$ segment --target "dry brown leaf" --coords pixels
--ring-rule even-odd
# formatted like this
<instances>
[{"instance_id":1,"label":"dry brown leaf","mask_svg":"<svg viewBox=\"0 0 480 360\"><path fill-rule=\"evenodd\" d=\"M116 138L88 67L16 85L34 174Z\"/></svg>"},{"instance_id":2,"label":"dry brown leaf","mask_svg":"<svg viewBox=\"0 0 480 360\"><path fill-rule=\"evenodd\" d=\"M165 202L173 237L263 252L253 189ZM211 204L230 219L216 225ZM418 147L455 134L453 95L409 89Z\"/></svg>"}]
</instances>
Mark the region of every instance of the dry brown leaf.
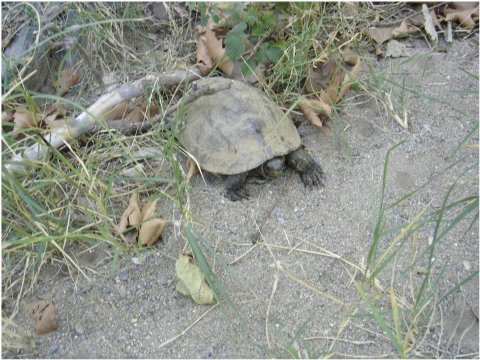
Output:
<instances>
[{"instance_id":1,"label":"dry brown leaf","mask_svg":"<svg viewBox=\"0 0 480 360\"><path fill-rule=\"evenodd\" d=\"M306 78L305 87L307 93L312 94L320 93L324 89L328 88L334 73L336 66L334 62L330 61L326 62L318 62L314 67L310 68Z\"/></svg>"},{"instance_id":2,"label":"dry brown leaf","mask_svg":"<svg viewBox=\"0 0 480 360\"><path fill-rule=\"evenodd\" d=\"M157 114L158 112L157 108L152 104L151 103L149 111L147 114L147 105L146 103L142 103L134 109L126 116L126 120L130 121L132 123L141 123L145 121L147 116L153 116Z\"/></svg>"},{"instance_id":3,"label":"dry brown leaf","mask_svg":"<svg viewBox=\"0 0 480 360\"><path fill-rule=\"evenodd\" d=\"M402 38L407 37L410 31L406 21L404 19L399 26L392 29L392 34L393 38Z\"/></svg>"},{"instance_id":4,"label":"dry brown leaf","mask_svg":"<svg viewBox=\"0 0 480 360\"><path fill-rule=\"evenodd\" d=\"M113 107L113 108L103 115L104 122L105 121L110 121L119 120L123 119L126 114L128 113L129 106L129 102L130 101L126 100Z\"/></svg>"},{"instance_id":5,"label":"dry brown leaf","mask_svg":"<svg viewBox=\"0 0 480 360\"><path fill-rule=\"evenodd\" d=\"M139 163L136 164L136 165L130 168L124 169L126 170L121 171L121 175L131 177L135 177L146 176L144 170L144 165Z\"/></svg>"},{"instance_id":6,"label":"dry brown leaf","mask_svg":"<svg viewBox=\"0 0 480 360\"><path fill-rule=\"evenodd\" d=\"M223 41L217 37L215 32L211 23L208 23L205 32L207 41L206 45L208 54L212 59L215 64L217 64L221 71L229 77L233 76L234 70L234 65L232 61L228 57L226 54L226 51L223 47Z\"/></svg>"},{"instance_id":7,"label":"dry brown leaf","mask_svg":"<svg viewBox=\"0 0 480 360\"><path fill-rule=\"evenodd\" d=\"M155 200L144 204L142 210L141 214L142 220L143 221L147 220L155 215L156 208L156 204L158 200L159 199L155 199Z\"/></svg>"},{"instance_id":8,"label":"dry brown leaf","mask_svg":"<svg viewBox=\"0 0 480 360\"><path fill-rule=\"evenodd\" d=\"M321 92L320 99L324 102L329 105L333 105L337 103L338 95L345 75L343 71L335 65L335 69L333 73L331 81L326 90Z\"/></svg>"},{"instance_id":9,"label":"dry brown leaf","mask_svg":"<svg viewBox=\"0 0 480 360\"><path fill-rule=\"evenodd\" d=\"M340 92L337 97L336 100L337 102L349 91L350 87L350 82L353 77L357 77L360 75L361 69L361 62L360 57L357 57L356 62L352 70L349 72L345 74Z\"/></svg>"},{"instance_id":10,"label":"dry brown leaf","mask_svg":"<svg viewBox=\"0 0 480 360\"><path fill-rule=\"evenodd\" d=\"M156 243L159 238L163 232L166 225L166 220L162 218L154 218L156 210L156 204L159 199L155 199L154 201L146 203L143 207L142 212L142 219L143 223L140 228L138 238L138 243L144 245L150 246Z\"/></svg>"},{"instance_id":11,"label":"dry brown leaf","mask_svg":"<svg viewBox=\"0 0 480 360\"><path fill-rule=\"evenodd\" d=\"M407 22L405 20L400 23L400 25L396 27L372 27L366 30L367 32L372 39L376 41L379 45L393 38L403 38L407 36L411 33L418 31L417 29L408 26Z\"/></svg>"},{"instance_id":12,"label":"dry brown leaf","mask_svg":"<svg viewBox=\"0 0 480 360\"><path fill-rule=\"evenodd\" d=\"M19 109L13 114L14 128L12 133L12 137L15 138L22 133L22 130L27 128L38 127L39 123L38 115L32 113L26 109Z\"/></svg>"},{"instance_id":13,"label":"dry brown leaf","mask_svg":"<svg viewBox=\"0 0 480 360\"><path fill-rule=\"evenodd\" d=\"M443 31L443 28L440 21L437 16L434 10L431 10L430 13L430 15L432 19L433 23L435 26L437 28L442 31Z\"/></svg>"},{"instance_id":14,"label":"dry brown leaf","mask_svg":"<svg viewBox=\"0 0 480 360\"><path fill-rule=\"evenodd\" d=\"M478 2L473 2L477 6L470 8L466 8L466 4L461 5L462 11L460 8L454 9L447 7L444 9L445 19L447 21L457 21L463 26L469 29L474 29L475 24L479 17L479 7Z\"/></svg>"},{"instance_id":15,"label":"dry brown leaf","mask_svg":"<svg viewBox=\"0 0 480 360\"><path fill-rule=\"evenodd\" d=\"M187 160L188 172L186 176L187 181L188 180L192 178L192 177L200 172L198 167L194 161L189 157Z\"/></svg>"},{"instance_id":16,"label":"dry brown leaf","mask_svg":"<svg viewBox=\"0 0 480 360\"><path fill-rule=\"evenodd\" d=\"M343 11L344 16L348 17L352 17L358 15L358 12L360 7L360 3L358 2L345 2L343 6L342 13Z\"/></svg>"},{"instance_id":17,"label":"dry brown leaf","mask_svg":"<svg viewBox=\"0 0 480 360\"><path fill-rule=\"evenodd\" d=\"M143 223L140 229L138 237L138 243L143 245L150 246L154 245L158 240L163 232L166 226L167 222L164 218L157 218L151 219Z\"/></svg>"},{"instance_id":18,"label":"dry brown leaf","mask_svg":"<svg viewBox=\"0 0 480 360\"><path fill-rule=\"evenodd\" d=\"M368 29L367 28L367 32L370 37L379 44L379 45L392 38L393 38L392 31L393 33L393 27L386 27L382 28L372 27Z\"/></svg>"},{"instance_id":19,"label":"dry brown leaf","mask_svg":"<svg viewBox=\"0 0 480 360\"><path fill-rule=\"evenodd\" d=\"M79 80L79 76L74 72L68 70L64 70L61 75L60 82L59 92L60 96L64 95L65 93L69 91L71 87L75 85L78 81Z\"/></svg>"},{"instance_id":20,"label":"dry brown leaf","mask_svg":"<svg viewBox=\"0 0 480 360\"><path fill-rule=\"evenodd\" d=\"M1 117L2 124L4 123L13 122L14 118L14 112L10 110L5 110L7 111L2 111L2 119Z\"/></svg>"},{"instance_id":21,"label":"dry brown leaf","mask_svg":"<svg viewBox=\"0 0 480 360\"><path fill-rule=\"evenodd\" d=\"M52 129L56 129L64 127L67 124L65 120L63 119L58 119L52 120L46 119L45 122L48 128Z\"/></svg>"},{"instance_id":22,"label":"dry brown leaf","mask_svg":"<svg viewBox=\"0 0 480 360\"><path fill-rule=\"evenodd\" d=\"M60 117L64 117L66 115L66 111L65 107L63 103L51 103L53 104L49 104L44 108L43 115L44 119L47 123L55 120Z\"/></svg>"},{"instance_id":23,"label":"dry brown leaf","mask_svg":"<svg viewBox=\"0 0 480 360\"><path fill-rule=\"evenodd\" d=\"M343 98L350 88L350 82L353 77L359 76L361 68L361 62L359 57L347 48L342 54L344 62L354 66L350 72L346 73L332 61L326 62L319 66L315 72L310 74L310 78L306 81L306 89L311 93L319 93L319 98L315 99L304 99L299 102L299 107L307 119L314 125L323 129L323 124L318 114L328 117L332 114L331 106L336 104ZM326 85L328 78L331 78L328 86Z\"/></svg>"},{"instance_id":24,"label":"dry brown leaf","mask_svg":"<svg viewBox=\"0 0 480 360\"><path fill-rule=\"evenodd\" d=\"M454 9L459 10L469 10L478 8L478 2L468 2L456 1L454 2L450 2L448 6Z\"/></svg>"},{"instance_id":25,"label":"dry brown leaf","mask_svg":"<svg viewBox=\"0 0 480 360\"><path fill-rule=\"evenodd\" d=\"M201 31L199 30L197 45L197 52L196 56L197 62L196 64L199 68L204 76L210 73L214 67L214 63L211 57L209 56L207 48L207 39L205 30Z\"/></svg>"},{"instance_id":26,"label":"dry brown leaf","mask_svg":"<svg viewBox=\"0 0 480 360\"><path fill-rule=\"evenodd\" d=\"M131 196L129 200L129 205L122 215L117 229L119 233L123 233L130 226L136 226L141 222L142 218L142 213L140 209L139 203L139 199L138 194L134 192Z\"/></svg>"},{"instance_id":27,"label":"dry brown leaf","mask_svg":"<svg viewBox=\"0 0 480 360\"><path fill-rule=\"evenodd\" d=\"M317 128L322 128L323 124L320 118L313 109L308 99L303 99L298 102L298 106L304 115L313 125L319 127ZM326 107L331 108L326 104L325 103Z\"/></svg>"},{"instance_id":28,"label":"dry brown leaf","mask_svg":"<svg viewBox=\"0 0 480 360\"><path fill-rule=\"evenodd\" d=\"M35 321L35 335L41 335L56 330L58 327L59 323L56 316L55 309L52 301L46 300L39 300L32 303L28 304L26 308L26 312L29 317Z\"/></svg>"}]
</instances>

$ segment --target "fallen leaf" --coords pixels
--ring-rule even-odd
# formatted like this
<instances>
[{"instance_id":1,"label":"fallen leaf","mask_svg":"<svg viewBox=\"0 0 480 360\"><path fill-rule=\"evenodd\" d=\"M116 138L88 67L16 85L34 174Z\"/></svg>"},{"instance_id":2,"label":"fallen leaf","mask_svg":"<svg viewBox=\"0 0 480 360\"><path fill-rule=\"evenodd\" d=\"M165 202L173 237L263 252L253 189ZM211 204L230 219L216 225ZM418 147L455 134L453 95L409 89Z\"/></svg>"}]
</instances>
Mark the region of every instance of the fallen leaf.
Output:
<instances>
[{"instance_id":1,"label":"fallen leaf","mask_svg":"<svg viewBox=\"0 0 480 360\"><path fill-rule=\"evenodd\" d=\"M2 124L4 123L13 122L14 120L14 112L10 110L5 110L7 111L2 111L2 119L1 117Z\"/></svg>"},{"instance_id":2,"label":"fallen leaf","mask_svg":"<svg viewBox=\"0 0 480 360\"><path fill-rule=\"evenodd\" d=\"M52 301L44 300L39 300L32 303L28 304L26 308L26 312L29 317L35 321L35 335L41 335L53 331L57 329L59 325L56 315L54 306Z\"/></svg>"},{"instance_id":3,"label":"fallen leaf","mask_svg":"<svg viewBox=\"0 0 480 360\"><path fill-rule=\"evenodd\" d=\"M36 113L34 114L26 109L20 109L16 111L13 116L14 128L12 133L12 137L15 138L22 133L23 129L30 128L38 127L40 121L39 121L38 117L39 117Z\"/></svg>"},{"instance_id":4,"label":"fallen leaf","mask_svg":"<svg viewBox=\"0 0 480 360\"><path fill-rule=\"evenodd\" d=\"M156 200L146 203L140 211L139 198L137 193L133 193L129 200L129 206L122 215L120 222L117 228L118 232L123 233L130 226L136 227L140 225L137 235L138 234L137 242L142 245L152 246L159 239L165 228L167 221L162 218L154 218L156 209Z\"/></svg>"},{"instance_id":5,"label":"fallen leaf","mask_svg":"<svg viewBox=\"0 0 480 360\"><path fill-rule=\"evenodd\" d=\"M223 41L218 37L214 31L212 24L207 24L205 32L207 41L206 45L208 54L212 59L215 64L217 64L221 71L229 77L233 75L234 66L233 62L229 59L223 46Z\"/></svg>"},{"instance_id":6,"label":"fallen leaf","mask_svg":"<svg viewBox=\"0 0 480 360\"><path fill-rule=\"evenodd\" d=\"M214 63L213 60L208 53L207 45L207 41L206 30L198 33L197 50L196 58L197 60L196 65L201 71L204 76L210 73L214 67Z\"/></svg>"},{"instance_id":7,"label":"fallen leaf","mask_svg":"<svg viewBox=\"0 0 480 360\"><path fill-rule=\"evenodd\" d=\"M136 107L126 116L126 120L130 121L132 123L141 123L145 121L147 117L147 115L149 116L153 116L158 113L158 111L156 107L152 104L150 104L149 110L147 113L147 105L148 104L144 103Z\"/></svg>"},{"instance_id":8,"label":"fallen leaf","mask_svg":"<svg viewBox=\"0 0 480 360\"><path fill-rule=\"evenodd\" d=\"M358 15L358 12L360 7L360 3L358 2L345 2L343 5L342 11L345 17L352 17Z\"/></svg>"},{"instance_id":9,"label":"fallen leaf","mask_svg":"<svg viewBox=\"0 0 480 360\"><path fill-rule=\"evenodd\" d=\"M67 123L64 119L60 119L50 120L46 119L45 122L47 127L51 129L56 129L64 127L68 124Z\"/></svg>"},{"instance_id":10,"label":"fallen leaf","mask_svg":"<svg viewBox=\"0 0 480 360\"><path fill-rule=\"evenodd\" d=\"M141 217L143 221L148 220L146 219L152 218L155 214L156 208L156 204L158 200L159 199L154 199L156 200L147 203L143 205L142 210Z\"/></svg>"},{"instance_id":11,"label":"fallen leaf","mask_svg":"<svg viewBox=\"0 0 480 360\"><path fill-rule=\"evenodd\" d=\"M406 45L397 41L398 40L390 40L387 45L387 46L385 54L385 58L392 57L392 58L405 57L410 57L411 55Z\"/></svg>"},{"instance_id":12,"label":"fallen leaf","mask_svg":"<svg viewBox=\"0 0 480 360\"><path fill-rule=\"evenodd\" d=\"M131 177L136 177L145 176L143 164L136 164L136 165L130 168L121 171L121 175Z\"/></svg>"},{"instance_id":13,"label":"fallen leaf","mask_svg":"<svg viewBox=\"0 0 480 360\"><path fill-rule=\"evenodd\" d=\"M111 109L103 115L104 122L105 121L110 121L119 120L123 119L126 114L128 113L129 105L129 101L127 100L118 104Z\"/></svg>"},{"instance_id":14,"label":"fallen leaf","mask_svg":"<svg viewBox=\"0 0 480 360\"><path fill-rule=\"evenodd\" d=\"M187 181L188 180L192 178L192 177L200 172L198 167L194 161L189 157L187 160L188 172L186 176Z\"/></svg>"},{"instance_id":15,"label":"fallen leaf","mask_svg":"<svg viewBox=\"0 0 480 360\"><path fill-rule=\"evenodd\" d=\"M44 107L43 116L44 120L48 122L53 121L60 117L64 117L66 115L66 111L65 107L63 103L51 103Z\"/></svg>"},{"instance_id":16,"label":"fallen leaf","mask_svg":"<svg viewBox=\"0 0 480 360\"><path fill-rule=\"evenodd\" d=\"M478 2L462 1L458 1L453 2L450 2L448 6L454 8L452 9L461 10L465 10L478 9Z\"/></svg>"},{"instance_id":17,"label":"fallen leaf","mask_svg":"<svg viewBox=\"0 0 480 360\"><path fill-rule=\"evenodd\" d=\"M327 62L319 62L310 68L307 75L305 83L306 92L309 94L314 94L319 93L323 90L327 88L330 83L337 65L333 62L329 61Z\"/></svg>"},{"instance_id":18,"label":"fallen leaf","mask_svg":"<svg viewBox=\"0 0 480 360\"><path fill-rule=\"evenodd\" d=\"M356 58L350 55L348 59L347 59L349 64L354 66L351 71L347 72L344 77L340 88L340 92L338 94L336 98L336 103L338 103L345 95L349 90L351 85L351 79L360 75L361 69L361 62L360 57L357 56Z\"/></svg>"},{"instance_id":19,"label":"fallen leaf","mask_svg":"<svg viewBox=\"0 0 480 360\"><path fill-rule=\"evenodd\" d=\"M442 31L443 31L443 28L440 21L437 16L434 10L431 10L430 13L430 15L436 28L437 28Z\"/></svg>"},{"instance_id":20,"label":"fallen leaf","mask_svg":"<svg viewBox=\"0 0 480 360\"><path fill-rule=\"evenodd\" d=\"M468 8L466 4L462 4L460 8L451 9L451 8L447 7L444 9L445 21L457 21L463 26L469 29L473 29L475 25L476 21L478 21L479 15L479 7L478 2L473 2L475 7Z\"/></svg>"},{"instance_id":21,"label":"fallen leaf","mask_svg":"<svg viewBox=\"0 0 480 360\"><path fill-rule=\"evenodd\" d=\"M424 27L427 34L427 36L429 40L435 48L438 44L438 37L437 33L435 29L434 21L432 17L432 12L429 11L427 5L423 3L422 8L422 13L424 17Z\"/></svg>"},{"instance_id":22,"label":"fallen leaf","mask_svg":"<svg viewBox=\"0 0 480 360\"><path fill-rule=\"evenodd\" d=\"M392 27L394 26L388 27L372 27L366 30L367 32L372 39L376 41L379 45L393 38L402 38L406 37L411 33L418 31L415 27L409 27L405 20L400 23L400 26Z\"/></svg>"},{"instance_id":23,"label":"fallen leaf","mask_svg":"<svg viewBox=\"0 0 480 360\"><path fill-rule=\"evenodd\" d=\"M216 302L214 295L207 283L204 276L199 267L195 264L193 259L189 256L185 255L181 255L179 259L176 262L176 272L179 279L176 286L176 291L188 297L192 298L193 301L199 304L215 304Z\"/></svg>"},{"instance_id":24,"label":"fallen leaf","mask_svg":"<svg viewBox=\"0 0 480 360\"><path fill-rule=\"evenodd\" d=\"M391 27L380 28L374 27L372 27L366 30L368 34L373 40L379 44L381 44L390 39L393 38L392 31L393 33L393 28Z\"/></svg>"},{"instance_id":25,"label":"fallen leaf","mask_svg":"<svg viewBox=\"0 0 480 360\"><path fill-rule=\"evenodd\" d=\"M75 72L74 72L67 70L66 70L62 72L60 80L59 95L61 96L68 92L72 86L73 86L78 83L79 77Z\"/></svg>"},{"instance_id":26,"label":"fallen leaf","mask_svg":"<svg viewBox=\"0 0 480 360\"><path fill-rule=\"evenodd\" d=\"M309 77L306 82L306 89L308 93L315 93L318 98L310 98L304 99L299 102L299 107L307 119L314 125L322 129L323 123L318 115L320 114L327 117L331 117L332 111L331 106L337 104L350 89L352 77L358 77L361 69L361 63L360 58L347 48L342 54L343 62L354 66L351 71L347 73L332 60L319 65L315 71L309 73Z\"/></svg>"},{"instance_id":27,"label":"fallen leaf","mask_svg":"<svg viewBox=\"0 0 480 360\"><path fill-rule=\"evenodd\" d=\"M401 22L399 26L394 28L392 31L392 36L395 38L404 38L408 36L410 32L412 32L409 28L406 21L405 20Z\"/></svg>"},{"instance_id":28,"label":"fallen leaf","mask_svg":"<svg viewBox=\"0 0 480 360\"><path fill-rule=\"evenodd\" d=\"M167 222L164 218L156 218L155 219L151 219L144 222L141 227L139 232L138 239L138 243L142 245L151 246L155 244L158 240L162 234L166 226Z\"/></svg>"},{"instance_id":29,"label":"fallen leaf","mask_svg":"<svg viewBox=\"0 0 480 360\"><path fill-rule=\"evenodd\" d=\"M313 125L319 127L317 128L322 128L323 124L321 120L310 104L308 99L303 99L298 102L298 106L304 115ZM327 108L329 106L325 104Z\"/></svg>"},{"instance_id":30,"label":"fallen leaf","mask_svg":"<svg viewBox=\"0 0 480 360\"><path fill-rule=\"evenodd\" d=\"M142 213L140 209L139 203L139 199L138 194L134 192L131 196L129 200L129 205L122 215L121 219L117 228L119 233L123 233L129 227L138 225L141 221L142 217Z\"/></svg>"}]
</instances>

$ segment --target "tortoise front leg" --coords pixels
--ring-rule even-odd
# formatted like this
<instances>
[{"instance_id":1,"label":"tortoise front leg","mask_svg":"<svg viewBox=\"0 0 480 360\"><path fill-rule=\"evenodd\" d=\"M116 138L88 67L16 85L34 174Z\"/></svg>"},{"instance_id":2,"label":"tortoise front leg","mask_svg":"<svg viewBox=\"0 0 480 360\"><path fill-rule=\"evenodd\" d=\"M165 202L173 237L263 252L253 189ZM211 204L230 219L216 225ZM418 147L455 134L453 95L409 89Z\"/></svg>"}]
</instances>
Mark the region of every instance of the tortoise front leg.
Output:
<instances>
[{"instance_id":1,"label":"tortoise front leg","mask_svg":"<svg viewBox=\"0 0 480 360\"><path fill-rule=\"evenodd\" d=\"M314 186L323 185L323 177L324 173L321 167L304 149L301 148L290 153L286 157L287 165L291 167L298 172L302 181L305 186Z\"/></svg>"},{"instance_id":2,"label":"tortoise front leg","mask_svg":"<svg viewBox=\"0 0 480 360\"><path fill-rule=\"evenodd\" d=\"M249 194L244 187L244 184L248 173L243 173L236 175L230 175L226 178L225 185L225 196L232 201L237 201L245 199L249 199L250 195Z\"/></svg>"}]
</instances>

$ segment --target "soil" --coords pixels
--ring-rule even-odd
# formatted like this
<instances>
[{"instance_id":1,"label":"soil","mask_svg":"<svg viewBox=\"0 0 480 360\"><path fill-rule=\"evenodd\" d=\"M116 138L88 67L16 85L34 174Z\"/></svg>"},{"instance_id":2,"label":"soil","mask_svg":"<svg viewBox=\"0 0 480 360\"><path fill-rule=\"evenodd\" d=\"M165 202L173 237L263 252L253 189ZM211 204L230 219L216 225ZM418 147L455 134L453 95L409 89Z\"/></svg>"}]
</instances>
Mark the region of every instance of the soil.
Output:
<instances>
[{"instance_id":1,"label":"soil","mask_svg":"<svg viewBox=\"0 0 480 360\"><path fill-rule=\"evenodd\" d=\"M362 278L345 260L357 265L366 264L372 237L372 218L376 210L387 149L404 141L390 156L385 202L389 204L431 180L426 186L406 200L386 210L386 228L405 225L427 206L427 214L440 209L449 188L462 175L451 194L451 200L478 193L478 147L457 147L478 120L478 79L468 73L478 74L478 36L462 41L456 41L447 52L432 52L424 42L418 40L410 50L414 58L370 60L372 67L364 66L362 76L380 81L380 74L405 85L404 103L408 111L409 130L402 129L383 105L367 95L350 93L332 127L336 130L326 135L307 123L300 124L299 131L308 152L321 163L326 176L323 188L304 188L298 175L288 171L278 178L262 184L247 184L252 200L233 203L223 196L223 181L215 178L205 183L199 175L191 181L190 197L195 226L219 256L209 256L212 266L234 304L213 307L196 304L176 291L175 259L187 248L179 228L182 219L177 211L170 212L171 225L152 250L131 255L123 254L115 263L109 252L99 249L79 256L80 263L88 269L89 281L75 271L57 263L44 266L34 292L21 299L20 308L39 297L53 299L60 322L58 330L35 338L36 349L3 356L53 358L180 358L347 357L399 357L398 353L359 296L354 283ZM471 281L454 291L440 303L426 331L416 333L413 356L440 357L479 357L478 276ZM471 228L464 221L437 244L434 255L433 278L439 277L437 301L479 266L478 224L476 220ZM418 289L423 277L420 270L411 278L407 277L411 256L425 250L434 233L435 223L429 222L419 231L415 244L411 238L399 249L400 255L378 277L387 291L392 286L408 305L413 303L410 285L412 280ZM33 322L21 310L13 320L23 328L33 330ZM389 293L376 292L379 311L390 309ZM394 231L381 239L378 252L383 253L398 233ZM467 158L446 172L440 172L462 155ZM250 235L261 226L260 239L253 245ZM425 258L414 266L426 268ZM397 87L391 99L399 100ZM467 143L478 143L478 134ZM5 299L4 307L14 306ZM377 86L388 85L382 81Z\"/></svg>"}]
</instances>

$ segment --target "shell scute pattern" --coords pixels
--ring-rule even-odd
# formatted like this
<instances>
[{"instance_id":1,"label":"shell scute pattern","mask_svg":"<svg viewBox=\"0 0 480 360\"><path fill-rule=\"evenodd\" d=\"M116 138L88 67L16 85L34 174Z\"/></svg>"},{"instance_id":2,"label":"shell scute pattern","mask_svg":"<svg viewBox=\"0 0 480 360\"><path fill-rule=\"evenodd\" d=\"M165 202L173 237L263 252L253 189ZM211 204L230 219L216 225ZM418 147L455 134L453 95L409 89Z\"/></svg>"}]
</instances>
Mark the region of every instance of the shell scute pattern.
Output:
<instances>
[{"instance_id":1,"label":"shell scute pattern","mask_svg":"<svg viewBox=\"0 0 480 360\"><path fill-rule=\"evenodd\" d=\"M222 78L207 78L197 82L198 86L209 85L225 82L231 82L231 88L210 95L201 97L187 106L184 116L184 127L179 133L179 141L198 161L202 169L214 173L226 175L239 174L254 169L273 157L285 155L301 146L301 140L293 123L276 104L260 91L239 81Z\"/></svg>"}]
</instances>

